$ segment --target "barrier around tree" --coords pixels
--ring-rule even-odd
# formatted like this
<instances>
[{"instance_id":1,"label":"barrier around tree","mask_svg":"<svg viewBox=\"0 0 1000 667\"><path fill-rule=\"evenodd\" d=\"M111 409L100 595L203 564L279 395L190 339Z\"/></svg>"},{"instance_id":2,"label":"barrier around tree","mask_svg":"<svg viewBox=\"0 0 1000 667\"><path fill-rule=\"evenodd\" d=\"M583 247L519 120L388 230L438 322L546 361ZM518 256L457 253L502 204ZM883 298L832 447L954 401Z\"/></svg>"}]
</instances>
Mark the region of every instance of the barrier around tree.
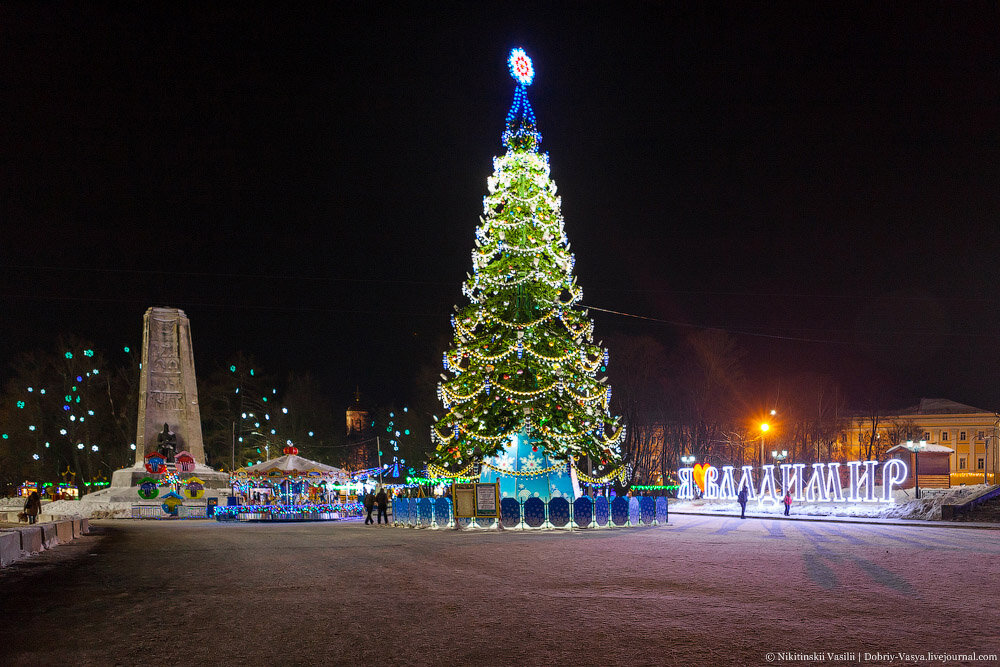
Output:
<instances>
[{"instance_id":1,"label":"barrier around tree","mask_svg":"<svg viewBox=\"0 0 1000 667\"><path fill-rule=\"evenodd\" d=\"M501 498L499 523L506 529L594 529L666 525L668 518L667 500L663 497L615 497L611 502L605 497L592 498L584 496L571 501L564 497L551 498L548 502L536 497L528 498L523 503L514 498ZM456 524L450 498L393 498L395 525L419 528L454 528ZM464 518L458 518L458 527L496 528L496 520L492 518Z\"/></svg>"}]
</instances>

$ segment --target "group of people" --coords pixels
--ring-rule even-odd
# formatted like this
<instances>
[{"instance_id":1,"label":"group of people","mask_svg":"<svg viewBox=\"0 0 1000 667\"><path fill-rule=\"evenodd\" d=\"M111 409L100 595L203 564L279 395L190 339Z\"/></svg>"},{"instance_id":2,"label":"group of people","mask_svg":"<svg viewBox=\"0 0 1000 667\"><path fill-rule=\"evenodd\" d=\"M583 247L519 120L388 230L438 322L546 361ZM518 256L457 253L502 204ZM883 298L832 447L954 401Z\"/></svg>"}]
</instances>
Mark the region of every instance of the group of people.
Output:
<instances>
[{"instance_id":1,"label":"group of people","mask_svg":"<svg viewBox=\"0 0 1000 667\"><path fill-rule=\"evenodd\" d=\"M745 519L745 512L748 499L748 491L745 486L740 489L737 499L741 507L741 519ZM782 501L785 508L784 515L789 517L792 498L789 490L786 492Z\"/></svg>"},{"instance_id":2,"label":"group of people","mask_svg":"<svg viewBox=\"0 0 1000 667\"><path fill-rule=\"evenodd\" d=\"M363 505L367 513L365 523L366 525L375 523L372 518L372 511L376 506L378 509L377 516L379 525L385 517L385 524L388 525L387 509L388 507L388 497L384 488L380 486L377 494L370 491L366 492L363 498Z\"/></svg>"}]
</instances>

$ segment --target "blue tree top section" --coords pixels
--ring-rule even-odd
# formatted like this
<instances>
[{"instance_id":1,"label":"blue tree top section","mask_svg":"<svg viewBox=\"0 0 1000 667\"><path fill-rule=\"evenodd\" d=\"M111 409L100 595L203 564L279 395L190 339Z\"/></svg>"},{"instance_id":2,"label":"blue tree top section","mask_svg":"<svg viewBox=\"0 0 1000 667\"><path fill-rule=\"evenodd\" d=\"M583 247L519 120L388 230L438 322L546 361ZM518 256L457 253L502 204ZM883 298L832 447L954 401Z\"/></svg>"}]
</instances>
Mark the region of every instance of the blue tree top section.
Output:
<instances>
[{"instance_id":1,"label":"blue tree top section","mask_svg":"<svg viewBox=\"0 0 1000 667\"><path fill-rule=\"evenodd\" d=\"M541 136L537 129L535 116L528 100L527 87L533 81L534 73L532 61L522 49L518 48L512 50L508 60L511 75L517 83L515 90L513 102L506 119L506 128L502 138L503 145L510 150L528 150L536 152L541 142Z\"/></svg>"}]
</instances>

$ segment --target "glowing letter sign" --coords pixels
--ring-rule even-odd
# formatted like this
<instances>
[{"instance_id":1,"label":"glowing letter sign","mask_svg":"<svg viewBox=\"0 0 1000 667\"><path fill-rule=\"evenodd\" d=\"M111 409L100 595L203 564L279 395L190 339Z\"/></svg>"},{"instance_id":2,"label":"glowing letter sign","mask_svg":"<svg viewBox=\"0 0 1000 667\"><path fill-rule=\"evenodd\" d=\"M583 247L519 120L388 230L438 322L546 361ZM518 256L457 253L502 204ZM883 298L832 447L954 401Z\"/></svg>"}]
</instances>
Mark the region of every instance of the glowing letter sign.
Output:
<instances>
[{"instance_id":1,"label":"glowing letter sign","mask_svg":"<svg viewBox=\"0 0 1000 667\"><path fill-rule=\"evenodd\" d=\"M733 466L723 466L721 472L711 465L705 468L705 498L735 501L741 490L746 489L748 498L762 503L768 501L776 504L779 500L774 465L763 465L759 477L759 483L755 484L753 466L742 466L739 482L735 482ZM811 463L812 473L806 483L806 464L781 464L781 492L791 492L797 502L845 502L840 481L840 463ZM872 460L848 462L849 480L847 502L892 502L892 491L908 478L908 469L904 460L890 459L882 464L882 491L880 498L876 496L876 470L880 463ZM677 498L692 499L696 496L693 467L678 469L679 488Z\"/></svg>"}]
</instances>

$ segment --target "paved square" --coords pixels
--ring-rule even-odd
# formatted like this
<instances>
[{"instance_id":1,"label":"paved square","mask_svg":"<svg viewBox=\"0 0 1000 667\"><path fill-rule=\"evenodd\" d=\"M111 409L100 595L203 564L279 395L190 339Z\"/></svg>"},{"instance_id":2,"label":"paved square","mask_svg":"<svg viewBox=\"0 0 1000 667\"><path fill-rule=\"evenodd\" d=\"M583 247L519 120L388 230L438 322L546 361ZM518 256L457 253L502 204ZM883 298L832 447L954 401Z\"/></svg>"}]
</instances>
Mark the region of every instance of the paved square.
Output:
<instances>
[{"instance_id":1,"label":"paved square","mask_svg":"<svg viewBox=\"0 0 1000 667\"><path fill-rule=\"evenodd\" d=\"M769 652L777 664L808 664L780 658L780 653L998 653L1000 618L996 594L1000 531L951 528L920 528L674 515L668 527L535 533L478 533L370 527L354 522L299 524L219 524L212 522L96 521L97 533L0 571L5 663L40 665L67 661L78 664L247 664L634 665L766 665Z\"/></svg>"}]
</instances>

